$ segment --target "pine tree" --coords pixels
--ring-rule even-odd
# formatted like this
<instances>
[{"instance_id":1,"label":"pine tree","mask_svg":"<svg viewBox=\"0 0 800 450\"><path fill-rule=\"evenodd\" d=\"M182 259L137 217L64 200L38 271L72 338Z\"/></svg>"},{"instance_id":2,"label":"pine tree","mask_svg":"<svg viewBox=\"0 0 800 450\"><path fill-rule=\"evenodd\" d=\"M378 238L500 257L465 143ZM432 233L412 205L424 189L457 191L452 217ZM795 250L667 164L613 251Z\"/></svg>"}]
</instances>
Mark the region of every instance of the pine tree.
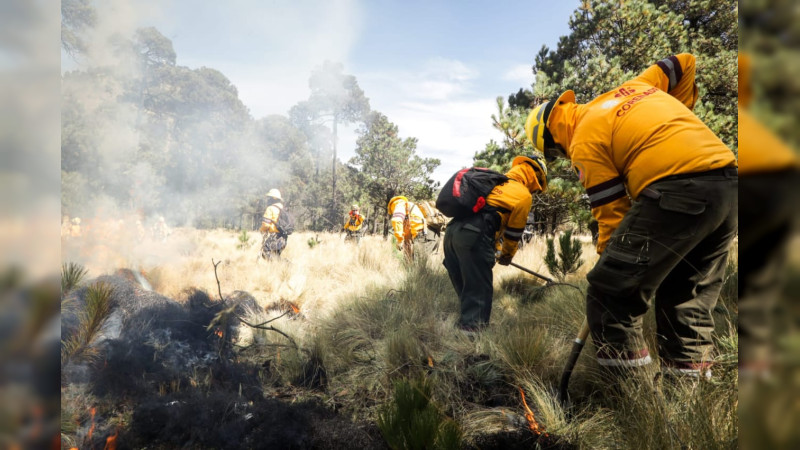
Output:
<instances>
[{"instance_id":1,"label":"pine tree","mask_svg":"<svg viewBox=\"0 0 800 450\"><path fill-rule=\"evenodd\" d=\"M554 239L549 237L546 241L547 250L544 261L550 273L562 282L567 275L575 272L582 266L583 262L581 258L582 253L582 249L580 241L572 238L572 230L566 230L559 238L559 250L558 255L556 255Z\"/></svg>"}]
</instances>

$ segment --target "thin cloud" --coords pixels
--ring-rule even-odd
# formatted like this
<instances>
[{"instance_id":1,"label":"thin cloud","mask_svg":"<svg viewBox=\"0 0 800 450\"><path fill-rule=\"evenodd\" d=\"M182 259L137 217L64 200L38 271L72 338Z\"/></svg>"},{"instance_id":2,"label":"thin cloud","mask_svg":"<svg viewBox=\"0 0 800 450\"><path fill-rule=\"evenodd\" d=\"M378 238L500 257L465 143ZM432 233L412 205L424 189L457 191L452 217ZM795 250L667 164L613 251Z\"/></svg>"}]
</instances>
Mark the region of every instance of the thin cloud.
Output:
<instances>
[{"instance_id":1,"label":"thin cloud","mask_svg":"<svg viewBox=\"0 0 800 450\"><path fill-rule=\"evenodd\" d=\"M442 58L435 58L422 62L420 66L394 72L373 72L356 75L365 93L370 99L372 108L382 112L399 127L400 137L414 137L418 139L417 152L421 157L433 157L441 160L441 164L432 175L436 181L445 182L457 169L472 165L472 158L475 152L483 149L490 139L498 140L502 136L491 126L491 115L496 111L496 99L476 94L474 86L480 79L480 71L460 61ZM342 136L340 142L343 156L354 154L356 134Z\"/></svg>"},{"instance_id":2,"label":"thin cloud","mask_svg":"<svg viewBox=\"0 0 800 450\"><path fill-rule=\"evenodd\" d=\"M518 82L522 86L531 86L535 81L535 76L532 72L532 66L529 64L519 64L510 68L503 74L502 79L506 81L511 81Z\"/></svg>"}]
</instances>

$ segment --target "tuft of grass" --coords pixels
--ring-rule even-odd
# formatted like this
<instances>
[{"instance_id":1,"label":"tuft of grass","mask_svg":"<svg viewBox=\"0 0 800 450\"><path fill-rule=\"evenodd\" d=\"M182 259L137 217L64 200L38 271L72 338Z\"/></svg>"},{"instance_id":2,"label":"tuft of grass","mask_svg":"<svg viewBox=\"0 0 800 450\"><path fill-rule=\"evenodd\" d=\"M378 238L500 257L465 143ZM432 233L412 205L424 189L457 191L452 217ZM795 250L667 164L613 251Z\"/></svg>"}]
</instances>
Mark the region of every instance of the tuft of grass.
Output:
<instances>
[{"instance_id":1,"label":"tuft of grass","mask_svg":"<svg viewBox=\"0 0 800 450\"><path fill-rule=\"evenodd\" d=\"M543 328L524 321L506 325L502 332L496 334L492 342L494 353L501 366L506 368L513 373L525 373L531 370L541 370L554 365L553 353L555 348L547 330Z\"/></svg>"},{"instance_id":2,"label":"tuft of grass","mask_svg":"<svg viewBox=\"0 0 800 450\"><path fill-rule=\"evenodd\" d=\"M386 348L385 355L387 367L392 373L396 372L398 373L407 374L417 370L418 368L423 367L429 353L420 339L412 330L406 329L398 329L389 333L386 339Z\"/></svg>"},{"instance_id":3,"label":"tuft of grass","mask_svg":"<svg viewBox=\"0 0 800 450\"><path fill-rule=\"evenodd\" d=\"M638 370L627 379L619 381L614 389L609 389L601 394L597 401L612 410L616 426L623 430L621 447L632 448L644 442L658 443L658 448L685 448L726 449L736 446L738 431L738 390L735 382L708 381L685 378L661 377L657 375L658 367L649 367Z\"/></svg>"},{"instance_id":4,"label":"tuft of grass","mask_svg":"<svg viewBox=\"0 0 800 450\"><path fill-rule=\"evenodd\" d=\"M79 446L77 436L81 427L86 425L90 418L89 413L90 409L97 403L97 399L90 394L86 393L84 389L75 385L68 385L61 388L61 418L60 423L61 443L68 448Z\"/></svg>"},{"instance_id":5,"label":"tuft of grass","mask_svg":"<svg viewBox=\"0 0 800 450\"><path fill-rule=\"evenodd\" d=\"M71 362L93 362L97 355L96 350L91 346L100 333L105 322L111 313L112 305L111 299L113 294L113 287L105 283L95 283L87 289L87 301L84 310L80 313L79 324L75 333L62 342L61 353L61 363L62 367Z\"/></svg>"},{"instance_id":6,"label":"tuft of grass","mask_svg":"<svg viewBox=\"0 0 800 450\"><path fill-rule=\"evenodd\" d=\"M738 312L738 264L733 258L729 258L727 262L721 290L719 300L720 305L728 311Z\"/></svg>"},{"instance_id":7,"label":"tuft of grass","mask_svg":"<svg viewBox=\"0 0 800 450\"><path fill-rule=\"evenodd\" d=\"M383 436L390 448L395 449L461 449L462 433L457 423L441 412L431 399L432 387L430 381L426 379L419 379L411 381L404 379L395 382L393 400L387 404L379 415L377 422Z\"/></svg>"},{"instance_id":8,"label":"tuft of grass","mask_svg":"<svg viewBox=\"0 0 800 450\"><path fill-rule=\"evenodd\" d=\"M500 287L502 291L520 298L521 303L525 304L532 303L542 300L545 296L544 283L540 280L534 278L529 275L519 274L511 277L503 278L500 282Z\"/></svg>"},{"instance_id":9,"label":"tuft of grass","mask_svg":"<svg viewBox=\"0 0 800 450\"><path fill-rule=\"evenodd\" d=\"M88 271L82 266L73 262L62 263L61 280L62 296L66 294L81 283Z\"/></svg>"},{"instance_id":10,"label":"tuft of grass","mask_svg":"<svg viewBox=\"0 0 800 450\"><path fill-rule=\"evenodd\" d=\"M537 422L552 439L554 444L560 444L577 448L606 449L621 448L622 444L618 427L614 423L612 413L609 409L586 407L570 412L566 411L557 400L554 392L540 379L534 376L529 376L520 380L520 385L526 394L529 406L534 413L534 418Z\"/></svg>"}]
</instances>

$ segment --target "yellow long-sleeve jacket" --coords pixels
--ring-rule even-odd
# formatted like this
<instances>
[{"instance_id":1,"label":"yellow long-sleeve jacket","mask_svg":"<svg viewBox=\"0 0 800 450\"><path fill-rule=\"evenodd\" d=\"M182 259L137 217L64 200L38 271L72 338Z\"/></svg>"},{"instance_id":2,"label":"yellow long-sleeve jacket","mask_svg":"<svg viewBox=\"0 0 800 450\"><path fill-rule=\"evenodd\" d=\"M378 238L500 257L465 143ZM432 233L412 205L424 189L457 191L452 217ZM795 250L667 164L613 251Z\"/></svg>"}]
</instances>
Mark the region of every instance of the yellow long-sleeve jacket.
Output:
<instances>
[{"instance_id":1,"label":"yellow long-sleeve jacket","mask_svg":"<svg viewBox=\"0 0 800 450\"><path fill-rule=\"evenodd\" d=\"M415 204L402 197L396 198L394 202L389 204L389 210L392 214L391 221L393 232L398 244L402 244L405 239L403 231L403 223L407 213L410 218L411 239L413 240L426 226L424 217L419 207Z\"/></svg>"},{"instance_id":2,"label":"yellow long-sleeve jacket","mask_svg":"<svg viewBox=\"0 0 800 450\"><path fill-rule=\"evenodd\" d=\"M751 67L749 57L745 54L740 54L738 62L739 72L738 95L739 99L738 110L738 134L740 173L744 175L773 172L800 167L800 157L765 126L749 113L748 108L752 95L752 87L750 81Z\"/></svg>"},{"instance_id":3,"label":"yellow long-sleeve jacket","mask_svg":"<svg viewBox=\"0 0 800 450\"><path fill-rule=\"evenodd\" d=\"M531 192L542 190L534 171L528 164L520 164L512 167L506 174L510 179L507 183L495 187L486 199L487 204L496 208L501 218L501 224L495 235L495 243L502 237L501 257L512 258L518 249L518 244L523 234L532 203L532 197Z\"/></svg>"},{"instance_id":4,"label":"yellow long-sleeve jacket","mask_svg":"<svg viewBox=\"0 0 800 450\"><path fill-rule=\"evenodd\" d=\"M364 216L354 211L349 212L347 220L344 225L343 229L351 231L359 231L364 221Z\"/></svg>"},{"instance_id":5,"label":"yellow long-sleeve jacket","mask_svg":"<svg viewBox=\"0 0 800 450\"><path fill-rule=\"evenodd\" d=\"M548 127L555 141L565 149L589 197L593 215L599 224L598 253L602 253L611 235L642 190L654 181L671 175L701 172L737 165L733 152L691 111L699 97L695 83L695 57L690 54L678 54L664 59L651 66L637 77L599 96L587 104L561 103L553 108Z\"/></svg>"},{"instance_id":6,"label":"yellow long-sleeve jacket","mask_svg":"<svg viewBox=\"0 0 800 450\"><path fill-rule=\"evenodd\" d=\"M267 207L263 215L260 230L261 233L278 233L277 224L278 218L283 208L283 204L279 202L280 203L275 203Z\"/></svg>"}]
</instances>

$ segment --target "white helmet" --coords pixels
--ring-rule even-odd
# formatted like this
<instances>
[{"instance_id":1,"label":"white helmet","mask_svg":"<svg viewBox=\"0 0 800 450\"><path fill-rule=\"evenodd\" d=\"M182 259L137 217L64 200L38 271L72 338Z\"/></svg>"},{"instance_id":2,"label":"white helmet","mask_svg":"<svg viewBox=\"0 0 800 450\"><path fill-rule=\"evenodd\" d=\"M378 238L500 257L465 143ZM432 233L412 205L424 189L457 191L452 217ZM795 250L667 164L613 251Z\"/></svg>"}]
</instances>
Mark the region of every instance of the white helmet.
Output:
<instances>
[{"instance_id":1,"label":"white helmet","mask_svg":"<svg viewBox=\"0 0 800 450\"><path fill-rule=\"evenodd\" d=\"M271 188L267 194L267 197L271 197L282 201L282 199L281 194L279 190L275 188L272 189Z\"/></svg>"}]
</instances>

